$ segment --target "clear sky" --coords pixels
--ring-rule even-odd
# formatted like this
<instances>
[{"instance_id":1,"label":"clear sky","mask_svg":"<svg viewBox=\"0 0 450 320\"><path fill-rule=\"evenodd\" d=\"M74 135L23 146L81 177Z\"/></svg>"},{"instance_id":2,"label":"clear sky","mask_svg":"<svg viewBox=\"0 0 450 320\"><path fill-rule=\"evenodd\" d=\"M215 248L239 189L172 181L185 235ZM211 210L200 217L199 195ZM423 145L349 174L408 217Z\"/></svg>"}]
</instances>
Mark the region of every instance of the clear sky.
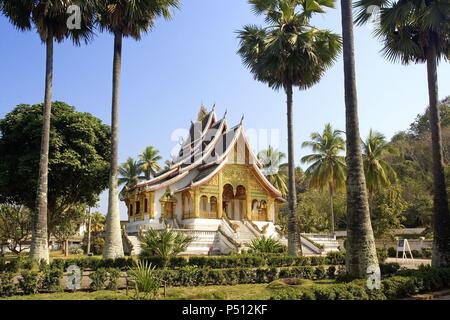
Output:
<instances>
[{"instance_id":1,"label":"clear sky","mask_svg":"<svg viewBox=\"0 0 450 320\"><path fill-rule=\"evenodd\" d=\"M235 31L250 23L262 24L262 19L253 15L247 2L243 0L183 0L181 9L175 12L172 21L158 20L156 27L139 42L129 39L124 40L120 105L120 162L139 153L148 145L154 145L166 159L178 142L170 140L173 130L187 128L196 115L202 102L208 109L215 103L219 116L227 109L229 122L236 124L245 113L244 125L246 129L279 130L279 148L286 152L286 120L285 93L273 91L265 85L254 81L236 53L238 45ZM366 136L370 128L381 131L389 138L398 131L406 129L418 114L423 112L428 102L425 65L404 66L386 61L379 52L382 44L373 38L369 27L355 28L355 44L361 135ZM110 34L99 34L91 44L75 47L69 42L55 45L53 100L64 101L82 111L89 112L110 124L113 39ZM0 35L2 46L0 53L0 118L20 103L38 103L43 101L45 61L45 49L36 33L16 31L4 17L0 17ZM327 122L340 129L345 130L342 56L338 62L326 74L318 85L306 91L295 91L294 98L295 137L297 162L308 151L299 147L312 131L320 131ZM314 18L313 24L341 33L339 2L336 8ZM441 98L450 95L450 64L442 62L439 68L439 89ZM106 194L102 194L100 211L107 212ZM124 205L121 207L122 218L126 217ZM264 147L264 143L256 143L255 149Z\"/></svg>"}]
</instances>

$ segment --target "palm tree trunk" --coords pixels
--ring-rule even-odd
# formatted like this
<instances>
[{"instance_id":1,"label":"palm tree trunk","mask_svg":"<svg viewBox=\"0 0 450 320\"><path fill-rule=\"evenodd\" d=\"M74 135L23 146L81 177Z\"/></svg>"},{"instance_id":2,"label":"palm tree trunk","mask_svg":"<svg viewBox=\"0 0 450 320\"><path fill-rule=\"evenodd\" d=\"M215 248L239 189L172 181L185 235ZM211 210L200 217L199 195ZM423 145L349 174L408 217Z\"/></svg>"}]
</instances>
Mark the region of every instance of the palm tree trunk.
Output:
<instances>
[{"instance_id":1,"label":"palm tree trunk","mask_svg":"<svg viewBox=\"0 0 450 320\"><path fill-rule=\"evenodd\" d=\"M91 236L92 220L91 209L89 206L88 217L88 228L87 233L88 231L87 248L87 255L90 255L91 249Z\"/></svg>"},{"instance_id":2,"label":"palm tree trunk","mask_svg":"<svg viewBox=\"0 0 450 320\"><path fill-rule=\"evenodd\" d=\"M333 236L335 233L335 225L334 212L333 195L333 190L332 186L329 186L329 190L330 204L330 218L331 230Z\"/></svg>"},{"instance_id":3,"label":"palm tree trunk","mask_svg":"<svg viewBox=\"0 0 450 320\"><path fill-rule=\"evenodd\" d=\"M288 253L292 256L297 256L299 248L300 238L297 223L296 209L297 205L295 181L295 166L294 145L293 112L293 97L292 84L285 85L285 89L287 96L287 107L288 141L288 206L289 210L288 223Z\"/></svg>"},{"instance_id":4,"label":"palm tree trunk","mask_svg":"<svg viewBox=\"0 0 450 320\"><path fill-rule=\"evenodd\" d=\"M434 231L433 244L432 265L435 267L450 267L450 216L444 169L444 165L441 134L438 95L437 70L437 61L436 48L432 45L427 51L427 71L428 79L430 124L432 143L433 165L434 199Z\"/></svg>"},{"instance_id":5,"label":"palm tree trunk","mask_svg":"<svg viewBox=\"0 0 450 320\"><path fill-rule=\"evenodd\" d=\"M32 233L32 240L30 250L30 257L39 262L43 260L47 263L49 262L48 231L47 223L48 183L48 162L49 154L50 132L52 97L53 60L53 46L54 42L52 29L49 27L46 43L46 66L45 89L43 116L43 123L41 135L41 144L39 168L39 173L36 204L36 209L34 217Z\"/></svg>"},{"instance_id":6,"label":"palm tree trunk","mask_svg":"<svg viewBox=\"0 0 450 320\"><path fill-rule=\"evenodd\" d=\"M363 162L361 149L357 103L355 71L353 30L352 4L351 0L341 0L343 43L344 73L346 114L346 140L347 154L346 158L347 170L346 191L347 189L347 230L346 253L346 269L348 274L356 278L367 278L367 269L370 265L379 269L374 237L371 224L365 178L363 168Z\"/></svg>"},{"instance_id":7,"label":"palm tree trunk","mask_svg":"<svg viewBox=\"0 0 450 320\"><path fill-rule=\"evenodd\" d=\"M122 241L120 222L119 202L118 195L118 114L119 102L120 80L122 45L122 33L115 33L114 38L113 78L112 105L112 121L111 125L112 129L111 142L111 158L110 169L109 192L108 211L106 219L105 245L103 252L103 257L106 259L113 259L124 256Z\"/></svg>"}]
</instances>

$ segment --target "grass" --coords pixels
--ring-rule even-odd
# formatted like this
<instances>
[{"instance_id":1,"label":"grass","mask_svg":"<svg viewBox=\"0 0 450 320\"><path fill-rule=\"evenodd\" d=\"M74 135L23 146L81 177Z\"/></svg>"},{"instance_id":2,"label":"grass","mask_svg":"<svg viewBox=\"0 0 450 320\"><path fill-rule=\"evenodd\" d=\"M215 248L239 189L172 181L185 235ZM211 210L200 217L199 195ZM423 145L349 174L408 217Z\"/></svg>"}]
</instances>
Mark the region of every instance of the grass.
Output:
<instances>
[{"instance_id":1,"label":"grass","mask_svg":"<svg viewBox=\"0 0 450 320\"><path fill-rule=\"evenodd\" d=\"M230 286L209 286L187 287L171 287L167 288L167 299L170 300L267 300L276 291L287 286L298 287L307 287L316 284L325 285L335 283L330 280L313 281L311 280L296 280L286 281L291 284L287 284L282 280L277 280L269 284L245 284ZM46 294L41 294L22 296L21 295L5 298L9 300L124 300L133 299L134 290L129 290L128 297L125 290L109 291L104 290L102 291L89 292L83 291L73 292L65 292ZM163 299L163 292L161 289L159 299Z\"/></svg>"}]
</instances>

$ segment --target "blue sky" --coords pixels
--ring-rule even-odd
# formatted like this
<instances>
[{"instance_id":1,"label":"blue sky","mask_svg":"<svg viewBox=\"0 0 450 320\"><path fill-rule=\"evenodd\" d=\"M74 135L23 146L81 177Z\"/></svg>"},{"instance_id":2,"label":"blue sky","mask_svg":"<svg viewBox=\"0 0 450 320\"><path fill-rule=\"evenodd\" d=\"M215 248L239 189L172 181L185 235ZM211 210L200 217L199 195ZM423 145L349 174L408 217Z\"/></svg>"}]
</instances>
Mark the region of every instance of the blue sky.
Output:
<instances>
[{"instance_id":1,"label":"blue sky","mask_svg":"<svg viewBox=\"0 0 450 320\"><path fill-rule=\"evenodd\" d=\"M286 151L286 120L285 93L271 90L266 85L256 82L236 54L238 43L235 32L246 24L262 24L262 19L253 15L247 2L242 0L185 0L171 21L158 20L155 28L139 42L129 39L124 40L120 105L120 161L136 155L148 145L157 147L165 159L178 142L170 140L174 129L186 128L195 117L202 103L209 108L215 103L219 116L227 109L229 121L236 124L245 113L245 129L279 130L280 149ZM382 44L372 37L369 27L357 27L355 31L355 46L361 134L365 136L371 128L381 131L389 138L398 131L406 129L418 114L423 112L428 100L425 65L404 66L386 61L379 52ZM106 123L110 124L111 84L113 39L110 34L99 34L91 44L75 47L69 42L55 45L53 100L64 101L100 118ZM36 33L16 31L4 17L0 17L0 36L3 46L0 52L0 118L13 109L18 103L42 103L44 88L45 50ZM296 161L308 151L300 148L301 142L307 139L311 132L322 130L325 123L331 122L335 128L345 129L342 56L326 74L318 85L306 91L294 91ZM336 8L314 18L313 24L341 33L339 2ZM450 63L442 63L439 67L439 89L441 98L450 95ZM101 199L100 211L106 212L106 194ZM125 211L122 205L122 217L125 218Z\"/></svg>"}]
</instances>

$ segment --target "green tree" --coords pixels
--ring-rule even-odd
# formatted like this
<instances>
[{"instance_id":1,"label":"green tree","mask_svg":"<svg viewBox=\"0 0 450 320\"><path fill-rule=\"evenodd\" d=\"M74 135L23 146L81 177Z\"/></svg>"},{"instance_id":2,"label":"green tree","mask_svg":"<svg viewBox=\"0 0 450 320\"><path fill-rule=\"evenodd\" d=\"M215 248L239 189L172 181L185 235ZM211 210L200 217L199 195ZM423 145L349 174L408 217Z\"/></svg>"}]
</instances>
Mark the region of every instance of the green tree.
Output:
<instances>
[{"instance_id":1,"label":"green tree","mask_svg":"<svg viewBox=\"0 0 450 320\"><path fill-rule=\"evenodd\" d=\"M120 178L119 176L118 183L120 185L125 184L123 191L124 191L133 186L134 186L144 179L144 176L142 176L142 167L140 162L130 157L124 162L120 165L119 170Z\"/></svg>"},{"instance_id":2,"label":"green tree","mask_svg":"<svg viewBox=\"0 0 450 320\"><path fill-rule=\"evenodd\" d=\"M333 130L330 123L326 124L322 134L315 132L310 135L311 141L307 141L303 142L302 147L310 147L314 153L303 157L300 161L311 164L305 172L308 179L310 187L318 189L322 191L324 187L328 188L330 203L330 219L331 231L334 235L335 221L334 214L333 197L336 191L344 188L346 174L344 157L339 154L345 150L345 142L339 130Z\"/></svg>"},{"instance_id":3,"label":"green tree","mask_svg":"<svg viewBox=\"0 0 450 320\"><path fill-rule=\"evenodd\" d=\"M258 159L262 162L263 166L262 170L264 174L273 186L274 186L282 193L283 197L287 195L288 191L286 182L287 178L286 174L285 174L279 170L282 165L282 161L286 156L284 153L272 148L270 145L267 149L263 150L258 153Z\"/></svg>"},{"instance_id":4,"label":"green tree","mask_svg":"<svg viewBox=\"0 0 450 320\"><path fill-rule=\"evenodd\" d=\"M352 2L351 0L341 0L344 73L344 85L346 113L346 157L347 177L346 182L347 204L347 230L346 253L346 271L350 276L358 278L366 278L368 267L375 268L379 268L373 232L371 224L365 177L364 175L359 126L355 72Z\"/></svg>"},{"instance_id":5,"label":"green tree","mask_svg":"<svg viewBox=\"0 0 450 320\"><path fill-rule=\"evenodd\" d=\"M277 90L282 89L286 92L287 100L288 161L288 193L289 213L288 236L288 250L290 255L296 255L301 249L296 217L297 197L295 187L295 164L293 118L293 86L304 90L319 82L325 71L333 65L341 49L341 40L339 36L327 30L321 30L309 25L311 16L316 13L324 13L324 7L334 7L334 1L330 0L306 1L276 0L249 0L254 12L258 15L264 14L268 26L260 27L253 25L248 25L237 33L241 43L238 52L242 58L244 65L248 67L256 80L266 83L273 89Z\"/></svg>"},{"instance_id":6,"label":"green tree","mask_svg":"<svg viewBox=\"0 0 450 320\"><path fill-rule=\"evenodd\" d=\"M386 188L376 194L373 200L373 207L371 211L371 217L375 236L379 239L381 239L387 236L391 235L391 231L402 227L403 218L402 214L405 204L401 197L399 186L391 186Z\"/></svg>"},{"instance_id":7,"label":"green tree","mask_svg":"<svg viewBox=\"0 0 450 320\"><path fill-rule=\"evenodd\" d=\"M384 135L371 129L370 128L369 135L363 143L363 148L364 170L367 188L369 193L369 197L372 198L375 193L382 190L395 182L397 178L394 170L388 162L384 160L385 153L393 153L394 151L391 145L387 143Z\"/></svg>"},{"instance_id":8,"label":"green tree","mask_svg":"<svg viewBox=\"0 0 450 320\"><path fill-rule=\"evenodd\" d=\"M143 258L156 256L162 258L165 268L171 258L186 250L189 245L194 239L193 237L185 235L182 233L176 232L169 229L158 230L150 229L143 234L140 239L142 251L140 256Z\"/></svg>"},{"instance_id":9,"label":"green tree","mask_svg":"<svg viewBox=\"0 0 450 320\"><path fill-rule=\"evenodd\" d=\"M0 204L0 246L6 245L11 252L19 254L28 247L23 245L28 241L31 234L32 226L32 214L28 208L22 205Z\"/></svg>"},{"instance_id":10,"label":"green tree","mask_svg":"<svg viewBox=\"0 0 450 320\"><path fill-rule=\"evenodd\" d=\"M110 152L110 128L98 119L87 113L78 112L72 107L62 102L53 102L52 111L49 152L49 187L47 207L48 217L48 237L53 234L55 228L73 218L71 207L81 204L87 204L96 200L101 192L107 187ZM41 138L42 110L42 104L36 105L20 105L0 120L0 203L13 203L25 206L32 209L36 201L36 195L34 191L37 186L40 154L39 142Z\"/></svg>"},{"instance_id":11,"label":"green tree","mask_svg":"<svg viewBox=\"0 0 450 320\"><path fill-rule=\"evenodd\" d=\"M116 258L124 255L121 234L118 189L118 131L119 97L120 79L122 50L122 41L124 37L130 37L136 40L140 40L141 35L153 29L156 18L163 16L166 19L171 19L171 14L170 9L179 7L179 0L143 0L139 1L115 0L97 0L97 11L98 23L101 30L105 30L114 35L113 73L112 94L112 120L111 155L107 221L106 222L106 232L104 254L104 258Z\"/></svg>"},{"instance_id":12,"label":"green tree","mask_svg":"<svg viewBox=\"0 0 450 320\"><path fill-rule=\"evenodd\" d=\"M157 172L161 170L161 168L158 162L163 158L159 155L159 151L151 146L148 146L139 156L139 158L141 162L142 170L145 176L145 179L149 180L150 178L155 176Z\"/></svg>"},{"instance_id":13,"label":"green tree","mask_svg":"<svg viewBox=\"0 0 450 320\"><path fill-rule=\"evenodd\" d=\"M63 245L63 252L65 256L69 256L69 248L68 241L70 237L74 236L77 232L81 223L85 222L87 208L85 204L75 205L71 207L63 214L71 218L60 219L60 222L54 227L53 234Z\"/></svg>"},{"instance_id":14,"label":"green tree","mask_svg":"<svg viewBox=\"0 0 450 320\"><path fill-rule=\"evenodd\" d=\"M434 195L434 228L432 265L438 267L450 267L450 215L448 197L446 185L439 106L437 70L438 63L441 59L450 60L450 2L446 0L429 0L425 1L411 0L396 1L376 0L360 0L356 4L359 8L359 13L356 19L357 23L362 24L367 22L370 17L366 9L371 5L377 5L381 8L379 19L380 23L376 26L375 33L382 41L384 46L382 50L387 59L394 62L400 62L406 65L413 63L426 63L427 69L429 104L429 110L432 147Z\"/></svg>"},{"instance_id":15,"label":"green tree","mask_svg":"<svg viewBox=\"0 0 450 320\"><path fill-rule=\"evenodd\" d=\"M44 98L42 125L40 144L41 145L39 167L36 208L33 226L33 233L30 254L32 258L38 261L43 260L49 262L47 222L47 200L48 188L50 131L52 98L53 63L53 51L54 41L61 42L67 38L71 38L74 44L79 45L82 40L87 41L91 39L94 20L94 9L92 0L76 0L58 1L36 0L3 0L2 12L14 26L21 30L35 29L46 46L45 93ZM81 9L81 25L74 30L70 30L67 26L68 15L67 11L70 5L78 5Z\"/></svg>"}]
</instances>

